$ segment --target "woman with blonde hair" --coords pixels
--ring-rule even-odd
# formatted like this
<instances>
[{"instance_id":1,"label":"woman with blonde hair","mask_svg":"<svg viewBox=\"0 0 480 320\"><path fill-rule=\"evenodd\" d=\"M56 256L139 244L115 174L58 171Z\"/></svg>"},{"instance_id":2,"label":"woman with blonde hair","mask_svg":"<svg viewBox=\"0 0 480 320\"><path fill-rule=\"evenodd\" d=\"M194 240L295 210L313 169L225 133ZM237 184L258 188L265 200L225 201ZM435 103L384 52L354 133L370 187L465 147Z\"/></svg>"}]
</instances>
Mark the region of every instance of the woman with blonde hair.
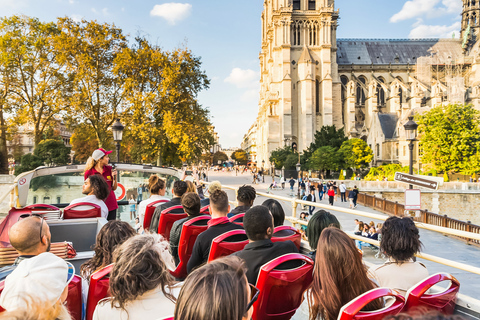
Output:
<instances>
[{"instance_id":1,"label":"woman with blonde hair","mask_svg":"<svg viewBox=\"0 0 480 320\"><path fill-rule=\"evenodd\" d=\"M93 316L93 320L102 320L120 319L139 320L160 319L174 315L175 302L180 290L181 286L175 282L169 271L174 269L175 265L169 251L168 243L159 234L144 234L132 237L115 250L114 255L113 268L110 276L109 285L110 292L112 297L101 300L97 305Z\"/></svg>"},{"instance_id":2,"label":"woman with blonde hair","mask_svg":"<svg viewBox=\"0 0 480 320\"><path fill-rule=\"evenodd\" d=\"M143 225L145 214L146 209L147 205L155 201L160 200L167 200L167 201L171 200L165 197L166 190L166 186L165 181L155 174L150 176L148 183L148 188L151 195L148 199L144 200L139 203L137 211L137 215L139 218L139 222Z\"/></svg>"},{"instance_id":3,"label":"woman with blonde hair","mask_svg":"<svg viewBox=\"0 0 480 320\"><path fill-rule=\"evenodd\" d=\"M104 178L108 185L110 191L108 197L104 201L108 209L108 215L107 220L115 220L118 206L116 198L114 191L116 190L117 186L117 171L108 165L109 161L108 155L113 151L107 151L102 148L98 148L93 152L91 157L89 157L85 166L84 177L84 181L90 176L95 174L99 174Z\"/></svg>"}]
</instances>

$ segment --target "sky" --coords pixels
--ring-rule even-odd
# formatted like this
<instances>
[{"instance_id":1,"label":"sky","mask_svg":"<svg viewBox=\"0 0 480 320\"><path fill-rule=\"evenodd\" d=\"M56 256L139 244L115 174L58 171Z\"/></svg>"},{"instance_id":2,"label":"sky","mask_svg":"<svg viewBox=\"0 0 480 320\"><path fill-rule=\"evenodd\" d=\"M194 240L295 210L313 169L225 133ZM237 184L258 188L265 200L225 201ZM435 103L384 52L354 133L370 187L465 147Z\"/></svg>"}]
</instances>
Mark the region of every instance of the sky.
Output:
<instances>
[{"instance_id":1,"label":"sky","mask_svg":"<svg viewBox=\"0 0 480 320\"><path fill-rule=\"evenodd\" d=\"M258 114L259 81L260 77L258 56L261 48L261 15L264 0L95 0L0 0L0 16L8 16L18 14L37 17L42 21L55 21L57 17L69 16L73 19L84 19L113 24L122 29L132 39L138 35L146 36L150 41L168 51L180 47L187 47L197 56L201 57L202 67L211 81L210 88L200 93L198 98L200 104L209 109L212 122L218 134L223 148L240 147L243 136L254 122ZM462 6L462 0L335 0L335 9L339 10L340 19L337 34L337 38L444 38L459 37Z\"/></svg>"}]
</instances>

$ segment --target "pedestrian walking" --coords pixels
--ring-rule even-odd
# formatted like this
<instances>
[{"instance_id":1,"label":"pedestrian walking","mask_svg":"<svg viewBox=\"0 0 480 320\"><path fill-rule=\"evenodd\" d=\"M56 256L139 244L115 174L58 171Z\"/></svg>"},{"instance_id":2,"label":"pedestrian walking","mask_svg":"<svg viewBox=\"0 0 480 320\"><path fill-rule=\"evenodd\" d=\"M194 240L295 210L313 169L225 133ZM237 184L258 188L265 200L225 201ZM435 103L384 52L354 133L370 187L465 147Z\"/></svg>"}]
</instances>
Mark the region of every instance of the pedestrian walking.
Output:
<instances>
[{"instance_id":1,"label":"pedestrian walking","mask_svg":"<svg viewBox=\"0 0 480 320\"><path fill-rule=\"evenodd\" d=\"M317 184L318 193L319 201L322 201L324 193L324 187L323 182L319 182L318 186Z\"/></svg>"},{"instance_id":2,"label":"pedestrian walking","mask_svg":"<svg viewBox=\"0 0 480 320\"><path fill-rule=\"evenodd\" d=\"M284 177L282 175L280 180L282 189L283 191L285 188L285 182L286 182Z\"/></svg>"},{"instance_id":3,"label":"pedestrian walking","mask_svg":"<svg viewBox=\"0 0 480 320\"><path fill-rule=\"evenodd\" d=\"M335 192L333 186L333 184L328 191L327 194L329 197L329 204L333 206L335 196Z\"/></svg>"},{"instance_id":4,"label":"pedestrian walking","mask_svg":"<svg viewBox=\"0 0 480 320\"><path fill-rule=\"evenodd\" d=\"M352 209L354 208L354 196L355 194L353 190L349 191L348 195L348 199L350 203L349 204L349 208Z\"/></svg>"},{"instance_id":5,"label":"pedestrian walking","mask_svg":"<svg viewBox=\"0 0 480 320\"><path fill-rule=\"evenodd\" d=\"M312 202L316 202L315 196L315 192L314 190L310 190L310 194L308 195L306 200ZM312 215L315 208L314 206L309 206L308 212L309 210L309 215Z\"/></svg>"},{"instance_id":6,"label":"pedestrian walking","mask_svg":"<svg viewBox=\"0 0 480 320\"><path fill-rule=\"evenodd\" d=\"M289 181L290 187L290 189L293 193L293 189L295 184L295 181L292 176L291 179Z\"/></svg>"},{"instance_id":7,"label":"pedestrian walking","mask_svg":"<svg viewBox=\"0 0 480 320\"><path fill-rule=\"evenodd\" d=\"M340 185L339 184L339 189L341 196L341 202L347 202L346 197L346 186L344 182L342 181Z\"/></svg>"},{"instance_id":8,"label":"pedestrian walking","mask_svg":"<svg viewBox=\"0 0 480 320\"><path fill-rule=\"evenodd\" d=\"M354 208L358 207L357 206L357 200L359 191L356 185L355 185L352 191L353 193L354 191L354 196L353 200Z\"/></svg>"}]
</instances>

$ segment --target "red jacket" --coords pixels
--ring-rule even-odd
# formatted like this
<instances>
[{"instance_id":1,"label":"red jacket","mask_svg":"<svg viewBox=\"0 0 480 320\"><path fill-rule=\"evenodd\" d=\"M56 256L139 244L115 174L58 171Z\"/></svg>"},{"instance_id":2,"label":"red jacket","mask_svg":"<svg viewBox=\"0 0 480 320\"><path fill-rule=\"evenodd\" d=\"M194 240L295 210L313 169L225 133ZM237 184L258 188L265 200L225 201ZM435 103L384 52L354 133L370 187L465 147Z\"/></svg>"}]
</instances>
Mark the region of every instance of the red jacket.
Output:
<instances>
[{"instance_id":1,"label":"red jacket","mask_svg":"<svg viewBox=\"0 0 480 320\"><path fill-rule=\"evenodd\" d=\"M329 189L327 193L328 196L335 196L335 193L333 189Z\"/></svg>"}]
</instances>

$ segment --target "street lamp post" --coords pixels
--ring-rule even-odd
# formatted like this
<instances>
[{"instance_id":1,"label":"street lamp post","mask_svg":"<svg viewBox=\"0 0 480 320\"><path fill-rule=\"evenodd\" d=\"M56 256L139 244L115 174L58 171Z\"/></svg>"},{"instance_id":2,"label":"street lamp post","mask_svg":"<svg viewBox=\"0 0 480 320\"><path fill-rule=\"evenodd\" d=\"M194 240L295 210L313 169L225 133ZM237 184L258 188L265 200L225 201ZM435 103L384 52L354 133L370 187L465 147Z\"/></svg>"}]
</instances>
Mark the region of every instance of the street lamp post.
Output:
<instances>
[{"instance_id":1,"label":"street lamp post","mask_svg":"<svg viewBox=\"0 0 480 320\"><path fill-rule=\"evenodd\" d=\"M413 119L413 116L409 116L407 121L404 125L404 127L406 135L406 140L409 141L409 174L413 176L413 155L414 141L416 141L416 137L418 125ZM414 188L413 187L410 183L409 188L410 189Z\"/></svg>"},{"instance_id":2,"label":"street lamp post","mask_svg":"<svg viewBox=\"0 0 480 320\"><path fill-rule=\"evenodd\" d=\"M122 140L123 133L124 127L121 123L119 119L116 119L116 121L112 126L113 138L116 144L116 162L119 163L120 161L120 144Z\"/></svg>"}]
</instances>

